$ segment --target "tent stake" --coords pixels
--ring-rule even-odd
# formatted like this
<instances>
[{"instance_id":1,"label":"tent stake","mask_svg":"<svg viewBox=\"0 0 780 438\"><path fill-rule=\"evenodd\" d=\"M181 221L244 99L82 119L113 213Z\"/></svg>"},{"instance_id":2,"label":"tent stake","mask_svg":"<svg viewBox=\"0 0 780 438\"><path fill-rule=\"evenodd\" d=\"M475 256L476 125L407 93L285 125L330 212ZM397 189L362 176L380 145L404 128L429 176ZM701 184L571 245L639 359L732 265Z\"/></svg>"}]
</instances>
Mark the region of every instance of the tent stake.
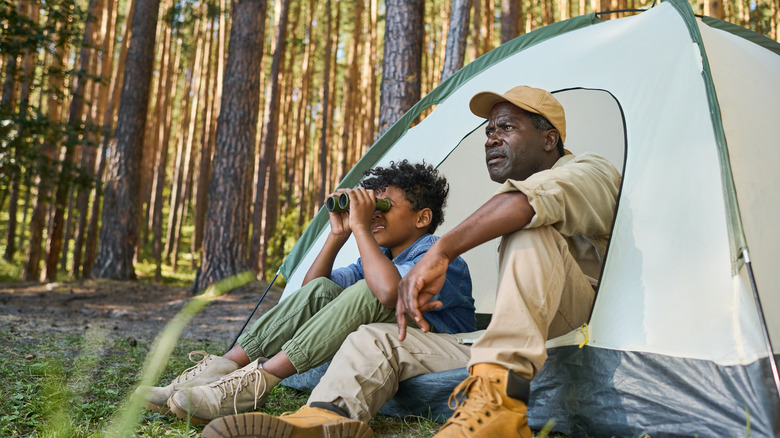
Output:
<instances>
[{"instance_id":1,"label":"tent stake","mask_svg":"<svg viewBox=\"0 0 780 438\"><path fill-rule=\"evenodd\" d=\"M239 338L258 308L261 303L273 284L280 273L278 270L271 282L270 282L262 295L242 327L239 331L230 347L229 347L227 351L230 351L236 344Z\"/></svg>"},{"instance_id":2,"label":"tent stake","mask_svg":"<svg viewBox=\"0 0 780 438\"><path fill-rule=\"evenodd\" d=\"M759 295L758 296L757 287L751 263L747 249L743 249L742 253L747 267L753 293L763 333L765 343L768 351L769 361L773 376L778 396L780 398L780 376L774 354L774 350L770 339L766 322L763 312Z\"/></svg>"}]
</instances>

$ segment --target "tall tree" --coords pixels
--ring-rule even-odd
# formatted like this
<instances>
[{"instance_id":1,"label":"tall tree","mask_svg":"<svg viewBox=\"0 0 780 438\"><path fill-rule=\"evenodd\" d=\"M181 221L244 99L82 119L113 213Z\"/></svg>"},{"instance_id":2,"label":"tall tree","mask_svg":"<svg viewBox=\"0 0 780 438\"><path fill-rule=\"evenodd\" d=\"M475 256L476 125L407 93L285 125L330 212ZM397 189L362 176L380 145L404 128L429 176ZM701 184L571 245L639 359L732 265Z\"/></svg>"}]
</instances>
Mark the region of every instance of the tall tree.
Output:
<instances>
[{"instance_id":1,"label":"tall tree","mask_svg":"<svg viewBox=\"0 0 780 438\"><path fill-rule=\"evenodd\" d=\"M25 255L25 263L22 276L24 280L31 281L39 280L43 232L46 227L46 219L49 208L49 198L52 182L49 175L52 171L57 155L57 144L60 139L51 134L44 140L38 166L38 175L35 182L38 190L34 203L29 226L30 232L30 242ZM71 17L73 5L69 2L62 2L56 14L49 14L47 21L47 26L56 36L54 52L51 57L51 63L49 67L47 102L47 115L49 122L55 125L61 120L62 96L58 91L63 88L65 66L64 61L67 57L71 31Z\"/></svg>"},{"instance_id":2,"label":"tall tree","mask_svg":"<svg viewBox=\"0 0 780 438\"><path fill-rule=\"evenodd\" d=\"M63 241L63 236L65 231L64 214L64 209L70 195L73 175L72 167L80 135L83 131L84 95L88 80L92 46L97 23L96 16L98 0L90 0L87 12L87 20L84 29L84 35L80 52L77 71L70 102L68 121L71 133L66 139L60 174L56 189L54 201L54 212L51 222L47 245L47 254L44 273L45 280L54 281L56 277L57 266Z\"/></svg>"},{"instance_id":3,"label":"tall tree","mask_svg":"<svg viewBox=\"0 0 780 438\"><path fill-rule=\"evenodd\" d=\"M267 4L265 0L232 0L232 22L223 87L221 109L217 124L212 176L209 185L209 201L206 216L201 264L192 289L198 292L215 282L249 269L247 247L247 239L249 231L249 193L246 189L252 180L252 154L255 143L259 106L260 82L260 65L263 55L263 42Z\"/></svg>"},{"instance_id":4,"label":"tall tree","mask_svg":"<svg viewBox=\"0 0 780 438\"><path fill-rule=\"evenodd\" d=\"M379 133L383 133L420 99L421 89L421 79L420 74L422 54L424 2L420 0L386 0L386 24L382 81L380 95Z\"/></svg>"},{"instance_id":5,"label":"tall tree","mask_svg":"<svg viewBox=\"0 0 780 438\"><path fill-rule=\"evenodd\" d=\"M140 174L139 170L148 108L148 99L152 75L156 29L160 0L136 0L121 94L116 131L108 161L98 253L92 273L97 278L136 279L133 263L135 248L138 241L139 195Z\"/></svg>"},{"instance_id":6,"label":"tall tree","mask_svg":"<svg viewBox=\"0 0 780 438\"><path fill-rule=\"evenodd\" d=\"M500 35L501 43L505 43L518 36L522 33L523 9L522 10L523 0L501 0L501 28Z\"/></svg>"},{"instance_id":7,"label":"tall tree","mask_svg":"<svg viewBox=\"0 0 780 438\"><path fill-rule=\"evenodd\" d=\"M290 0L279 0L276 4L279 9L277 14L278 18L273 40L275 45L273 56L269 81L266 86L266 97L264 115L262 142L262 153L258 173L255 197L251 252L249 256L257 273L263 274L265 269L265 257L267 250L267 240L275 228L276 219L278 214L277 207L278 194L277 190L276 145L278 137L279 112L281 97L279 79L282 63L285 57L289 8Z\"/></svg>"},{"instance_id":8,"label":"tall tree","mask_svg":"<svg viewBox=\"0 0 780 438\"><path fill-rule=\"evenodd\" d=\"M445 58L441 78L442 82L462 67L464 62L469 25L470 12L473 0L452 0L448 34L447 34Z\"/></svg>"}]
</instances>

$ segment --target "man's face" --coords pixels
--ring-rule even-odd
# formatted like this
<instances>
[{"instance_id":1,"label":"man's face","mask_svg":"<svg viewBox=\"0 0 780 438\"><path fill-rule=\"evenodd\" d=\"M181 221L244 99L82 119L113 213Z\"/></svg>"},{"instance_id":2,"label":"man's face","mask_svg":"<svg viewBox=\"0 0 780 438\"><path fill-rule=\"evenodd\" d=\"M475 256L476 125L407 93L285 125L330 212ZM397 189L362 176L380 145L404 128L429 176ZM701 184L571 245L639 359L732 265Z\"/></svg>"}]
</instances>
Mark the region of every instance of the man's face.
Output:
<instances>
[{"instance_id":1,"label":"man's face","mask_svg":"<svg viewBox=\"0 0 780 438\"><path fill-rule=\"evenodd\" d=\"M536 172L549 168L544 162L548 155L545 149L548 131L539 131L534 125L531 119L525 111L508 102L500 102L493 107L486 129L487 140L485 144L486 160L488 171L492 180L499 183L504 183L507 179L524 180Z\"/></svg>"}]
</instances>

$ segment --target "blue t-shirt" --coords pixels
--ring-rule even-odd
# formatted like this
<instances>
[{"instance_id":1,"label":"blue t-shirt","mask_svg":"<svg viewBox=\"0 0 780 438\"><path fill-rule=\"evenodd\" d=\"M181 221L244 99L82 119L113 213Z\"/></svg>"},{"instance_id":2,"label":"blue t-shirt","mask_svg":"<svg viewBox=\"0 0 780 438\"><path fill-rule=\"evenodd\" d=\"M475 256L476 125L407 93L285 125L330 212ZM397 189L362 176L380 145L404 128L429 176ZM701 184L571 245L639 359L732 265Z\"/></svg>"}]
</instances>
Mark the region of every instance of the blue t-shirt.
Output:
<instances>
[{"instance_id":1,"label":"blue t-shirt","mask_svg":"<svg viewBox=\"0 0 780 438\"><path fill-rule=\"evenodd\" d=\"M440 292L434 299L442 301L442 308L428 312L424 316L436 332L443 333L457 333L470 332L476 330L475 309L470 275L467 264L461 257L457 257L448 267L445 282ZM425 234L392 260L402 277L417 263L439 237L429 234ZM330 279L344 289L365 278L362 261L359 257L356 263L332 271ZM387 257L391 258L390 250L383 247L382 250Z\"/></svg>"}]
</instances>

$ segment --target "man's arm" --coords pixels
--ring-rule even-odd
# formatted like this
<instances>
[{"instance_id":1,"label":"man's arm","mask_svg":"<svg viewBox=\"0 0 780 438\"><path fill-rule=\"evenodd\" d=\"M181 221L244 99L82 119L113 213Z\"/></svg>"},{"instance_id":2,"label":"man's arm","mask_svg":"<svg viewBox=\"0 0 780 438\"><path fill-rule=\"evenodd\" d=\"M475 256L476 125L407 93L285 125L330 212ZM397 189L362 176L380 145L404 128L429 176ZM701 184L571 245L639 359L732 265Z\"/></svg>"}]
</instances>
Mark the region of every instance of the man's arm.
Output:
<instances>
[{"instance_id":1,"label":"man's arm","mask_svg":"<svg viewBox=\"0 0 780 438\"><path fill-rule=\"evenodd\" d=\"M396 311L400 340L404 340L406 333L406 313L410 316L425 333L429 328L421 314L441 307L441 302L432 300L441 289L444 283L446 271L451 261L465 252L492 239L520 230L530 222L535 213L526 196L521 192L506 192L494 196L456 227L441 237L426 253L421 259L404 277L399 284Z\"/></svg>"}]
</instances>

